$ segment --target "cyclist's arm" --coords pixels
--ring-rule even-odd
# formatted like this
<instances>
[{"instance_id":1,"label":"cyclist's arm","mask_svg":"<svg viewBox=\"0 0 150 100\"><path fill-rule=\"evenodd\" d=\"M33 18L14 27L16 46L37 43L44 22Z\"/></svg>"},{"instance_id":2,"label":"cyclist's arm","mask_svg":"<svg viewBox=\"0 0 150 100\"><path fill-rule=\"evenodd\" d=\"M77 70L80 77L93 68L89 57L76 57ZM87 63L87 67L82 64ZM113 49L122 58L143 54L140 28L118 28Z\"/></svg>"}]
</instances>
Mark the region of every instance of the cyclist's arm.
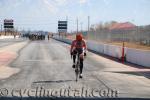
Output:
<instances>
[{"instance_id":1,"label":"cyclist's arm","mask_svg":"<svg viewBox=\"0 0 150 100\"><path fill-rule=\"evenodd\" d=\"M71 54L74 46L74 42L76 41L72 41L71 48L70 47L70 52Z\"/></svg>"},{"instance_id":2,"label":"cyclist's arm","mask_svg":"<svg viewBox=\"0 0 150 100\"><path fill-rule=\"evenodd\" d=\"M83 40L83 47L86 53L87 49L87 46L85 40Z\"/></svg>"}]
</instances>

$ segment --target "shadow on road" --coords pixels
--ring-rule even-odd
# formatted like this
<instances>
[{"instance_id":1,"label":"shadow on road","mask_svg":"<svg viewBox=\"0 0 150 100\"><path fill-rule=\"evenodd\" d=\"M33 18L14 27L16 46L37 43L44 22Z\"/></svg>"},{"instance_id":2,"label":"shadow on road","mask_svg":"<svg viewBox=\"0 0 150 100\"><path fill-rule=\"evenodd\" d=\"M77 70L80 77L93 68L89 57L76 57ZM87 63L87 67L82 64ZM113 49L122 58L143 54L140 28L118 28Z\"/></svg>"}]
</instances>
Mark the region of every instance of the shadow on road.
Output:
<instances>
[{"instance_id":1,"label":"shadow on road","mask_svg":"<svg viewBox=\"0 0 150 100\"><path fill-rule=\"evenodd\" d=\"M55 81L37 81L32 83L62 83L76 81L74 80L57 80Z\"/></svg>"},{"instance_id":2,"label":"shadow on road","mask_svg":"<svg viewBox=\"0 0 150 100\"><path fill-rule=\"evenodd\" d=\"M138 76L142 76L146 78L150 79L150 71L113 71L113 73L118 73L125 74L129 74Z\"/></svg>"}]
</instances>

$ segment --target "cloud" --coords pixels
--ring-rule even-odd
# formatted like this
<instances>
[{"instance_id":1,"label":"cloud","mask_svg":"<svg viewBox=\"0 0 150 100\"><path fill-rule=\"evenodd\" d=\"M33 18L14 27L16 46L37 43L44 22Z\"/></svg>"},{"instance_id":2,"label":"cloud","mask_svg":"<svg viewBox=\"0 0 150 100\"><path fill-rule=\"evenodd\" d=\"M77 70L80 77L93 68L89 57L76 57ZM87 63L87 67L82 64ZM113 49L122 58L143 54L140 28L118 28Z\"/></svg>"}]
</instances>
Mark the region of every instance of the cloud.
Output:
<instances>
[{"instance_id":1,"label":"cloud","mask_svg":"<svg viewBox=\"0 0 150 100\"><path fill-rule=\"evenodd\" d=\"M57 12L58 8L57 8L55 3L53 1L43 0L42 0L45 7L46 6L47 7L49 11L55 13L53 12Z\"/></svg>"},{"instance_id":2,"label":"cloud","mask_svg":"<svg viewBox=\"0 0 150 100\"><path fill-rule=\"evenodd\" d=\"M83 4L87 3L87 0L79 0L80 5L81 4Z\"/></svg>"},{"instance_id":3,"label":"cloud","mask_svg":"<svg viewBox=\"0 0 150 100\"><path fill-rule=\"evenodd\" d=\"M21 3L22 5L25 0L16 0L12 3L14 4L13 7L16 7L21 5Z\"/></svg>"},{"instance_id":4,"label":"cloud","mask_svg":"<svg viewBox=\"0 0 150 100\"><path fill-rule=\"evenodd\" d=\"M57 5L61 6L67 4L67 0L54 0L57 4Z\"/></svg>"},{"instance_id":5,"label":"cloud","mask_svg":"<svg viewBox=\"0 0 150 100\"><path fill-rule=\"evenodd\" d=\"M103 2L106 3L104 4L108 6L110 3L108 0L103 0Z\"/></svg>"},{"instance_id":6,"label":"cloud","mask_svg":"<svg viewBox=\"0 0 150 100\"><path fill-rule=\"evenodd\" d=\"M1 16L5 17L5 15L9 14L13 14L11 13L15 12L16 8L21 5L24 1L25 0L6 0L8 1L4 0L1 0L0 3L1 8L0 11L1 12ZM12 9L13 9L13 10L12 11Z\"/></svg>"},{"instance_id":7,"label":"cloud","mask_svg":"<svg viewBox=\"0 0 150 100\"><path fill-rule=\"evenodd\" d=\"M64 6L69 3L68 2L67 0L41 0L45 6L46 7L47 7L50 12L57 13L60 9L61 11L61 6Z\"/></svg>"}]
</instances>

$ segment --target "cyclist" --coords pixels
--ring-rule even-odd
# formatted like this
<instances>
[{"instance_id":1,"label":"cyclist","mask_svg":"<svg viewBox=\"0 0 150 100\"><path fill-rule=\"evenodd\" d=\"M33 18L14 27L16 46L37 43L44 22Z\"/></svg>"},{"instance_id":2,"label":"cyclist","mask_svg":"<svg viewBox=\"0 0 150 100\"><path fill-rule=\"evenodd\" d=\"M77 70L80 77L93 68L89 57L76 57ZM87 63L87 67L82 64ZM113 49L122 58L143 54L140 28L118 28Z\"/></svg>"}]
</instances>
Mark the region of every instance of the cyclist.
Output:
<instances>
[{"instance_id":1,"label":"cyclist","mask_svg":"<svg viewBox=\"0 0 150 100\"><path fill-rule=\"evenodd\" d=\"M83 64L84 56L86 56L86 52L87 48L86 43L82 36L82 34L77 34L76 37L76 39L72 42L70 52L71 56L73 56L73 66L71 67L75 68L76 57L77 53L79 53L80 61L80 73L79 78L82 78L82 76Z\"/></svg>"}]
</instances>

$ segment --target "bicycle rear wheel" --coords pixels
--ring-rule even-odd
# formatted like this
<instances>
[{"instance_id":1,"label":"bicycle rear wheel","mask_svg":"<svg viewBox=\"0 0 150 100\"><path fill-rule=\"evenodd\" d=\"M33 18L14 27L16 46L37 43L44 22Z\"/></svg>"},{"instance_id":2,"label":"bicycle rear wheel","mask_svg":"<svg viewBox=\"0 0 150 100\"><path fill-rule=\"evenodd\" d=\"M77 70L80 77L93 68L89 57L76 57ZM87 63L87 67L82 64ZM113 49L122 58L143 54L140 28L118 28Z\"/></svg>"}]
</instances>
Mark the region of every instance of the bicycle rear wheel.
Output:
<instances>
[{"instance_id":1,"label":"bicycle rear wheel","mask_svg":"<svg viewBox=\"0 0 150 100\"><path fill-rule=\"evenodd\" d=\"M76 82L78 81L79 73L79 69L77 67L75 70Z\"/></svg>"}]
</instances>

